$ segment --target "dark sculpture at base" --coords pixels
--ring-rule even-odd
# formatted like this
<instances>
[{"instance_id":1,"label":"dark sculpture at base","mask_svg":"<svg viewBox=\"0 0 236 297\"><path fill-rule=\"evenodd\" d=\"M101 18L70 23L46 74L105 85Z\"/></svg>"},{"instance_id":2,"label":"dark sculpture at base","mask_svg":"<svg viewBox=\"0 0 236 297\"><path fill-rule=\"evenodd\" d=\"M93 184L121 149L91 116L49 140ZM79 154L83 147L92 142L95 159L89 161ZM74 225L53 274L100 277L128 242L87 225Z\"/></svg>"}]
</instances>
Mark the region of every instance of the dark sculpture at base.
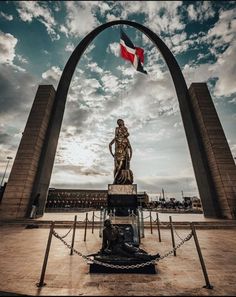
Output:
<instances>
[{"instance_id":1,"label":"dark sculpture at base","mask_svg":"<svg viewBox=\"0 0 236 297\"><path fill-rule=\"evenodd\" d=\"M129 243L125 241L124 233L122 231L119 227L112 225L111 220L107 219L104 223L105 229L104 227L103 234L103 241L102 248L100 251L101 254L108 255L115 255L125 257L129 257L141 259L147 261L153 260L161 256L158 254L154 255L150 255L146 252L140 248L136 247Z\"/></svg>"},{"instance_id":2,"label":"dark sculpture at base","mask_svg":"<svg viewBox=\"0 0 236 297\"><path fill-rule=\"evenodd\" d=\"M110 219L104 220L103 239L102 248L97 254L93 254L95 260L109 264L116 265L133 265L148 262L160 258L159 253L152 255L141 249L136 245L132 244L132 238L125 238L124 232L121 228L117 226L112 224ZM103 265L93 264L90 265L90 272L103 273L147 273L156 274L155 265L152 263L142 268L128 269L114 268L104 267Z\"/></svg>"}]
</instances>

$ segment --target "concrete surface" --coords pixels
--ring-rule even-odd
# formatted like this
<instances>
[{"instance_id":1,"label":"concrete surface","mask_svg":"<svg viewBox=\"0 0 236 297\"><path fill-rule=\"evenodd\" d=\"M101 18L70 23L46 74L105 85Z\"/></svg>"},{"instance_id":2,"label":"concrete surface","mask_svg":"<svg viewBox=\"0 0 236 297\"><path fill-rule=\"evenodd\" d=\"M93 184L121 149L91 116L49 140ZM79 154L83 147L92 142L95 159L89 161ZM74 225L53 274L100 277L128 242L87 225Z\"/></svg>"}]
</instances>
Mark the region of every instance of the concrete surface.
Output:
<instances>
[{"instance_id":1,"label":"concrete surface","mask_svg":"<svg viewBox=\"0 0 236 297\"><path fill-rule=\"evenodd\" d=\"M160 222L169 222L169 216L171 216L173 222L179 222L177 221L186 222L192 222L190 221L197 222L208 222L217 221L219 222L223 220L221 220L209 218L205 218L203 214L194 214L188 213L184 214L178 213L162 213L158 212ZM59 220L63 221L64 220L74 220L74 216L77 215L77 219L80 220L84 220L87 213L83 212L79 212L71 213L73 212L63 213L56 213L48 212L50 213L45 213L44 216L36 220L55 220L55 221ZM144 211L143 214L144 219L148 222L150 220L149 217L150 212L148 211ZM95 211L95 216L96 214L95 220L99 222L100 215L100 211ZM89 212L88 213L88 219L92 221L92 211L91 211ZM156 219L156 215L153 210L152 213L152 217L154 221ZM122 217L118 217L121 218L122 220Z\"/></svg>"},{"instance_id":2,"label":"concrete surface","mask_svg":"<svg viewBox=\"0 0 236 297\"><path fill-rule=\"evenodd\" d=\"M90 274L88 265L84 259L75 254L70 257L68 248L59 240L53 237L45 279L47 285L41 288L37 288L35 283L39 282L49 230L48 228L27 229L23 226L13 226L1 225L0 230L1 237L0 262L0 268L1 278L0 291L37 296L53 295L90 296L165 296L170 295L197 296L201 295L212 296L229 296L236 295L236 244L235 229L219 229L197 230L197 234L206 266L210 282L214 286L213 290L202 288L205 282L193 238L178 249L176 257L171 255L157 263L157 275L119 274ZM172 249L170 229L161 229L162 242L158 241L157 228L150 235L150 229L145 229L145 236L142 240L141 247L150 253L158 252L163 255ZM87 239L84 243L84 229L77 229L75 241L75 249L86 255L98 251L101 246L101 240L98 229L94 229L94 234L91 233L91 229L87 231ZM182 239L191 231L186 229L177 229L177 233ZM67 234L68 228L54 228L61 235ZM71 231L65 239L70 244L72 235ZM179 237L175 234L176 244L180 241ZM57 214L60 218L65 219L64 214ZM55 214L49 214L55 218Z\"/></svg>"}]
</instances>

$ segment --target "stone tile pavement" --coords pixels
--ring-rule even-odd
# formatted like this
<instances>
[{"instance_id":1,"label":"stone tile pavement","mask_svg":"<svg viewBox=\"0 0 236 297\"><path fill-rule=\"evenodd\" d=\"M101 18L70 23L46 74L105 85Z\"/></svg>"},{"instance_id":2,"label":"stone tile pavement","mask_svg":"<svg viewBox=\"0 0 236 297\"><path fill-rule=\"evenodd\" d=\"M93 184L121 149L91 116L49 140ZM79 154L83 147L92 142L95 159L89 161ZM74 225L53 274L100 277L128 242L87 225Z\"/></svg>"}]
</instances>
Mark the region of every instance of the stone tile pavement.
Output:
<instances>
[{"instance_id":1,"label":"stone tile pavement","mask_svg":"<svg viewBox=\"0 0 236 297\"><path fill-rule=\"evenodd\" d=\"M199 221L203 222L220 221L220 220L208 218L205 218L203 214L179 213L162 213L158 212L159 216L159 220L163 222L169 222L169 217L171 214L173 222L179 222L177 221L186 222L194 221L199 222ZM60 221L67 220L73 220L75 215L77 215L78 220L86 219L85 218L85 212L81 212L73 213L74 212L63 213L57 212L59 213L48 212L50 213L45 213L43 217L42 217L37 220L62 220ZM145 221L149 221L149 211L144 211L143 214ZM95 216L96 214L95 220L99 220L100 213L99 211L95 211ZM88 211L88 217L91 221L92 217L92 211ZM153 219L157 219L156 218L154 211L153 210L152 215Z\"/></svg>"},{"instance_id":2,"label":"stone tile pavement","mask_svg":"<svg viewBox=\"0 0 236 297\"><path fill-rule=\"evenodd\" d=\"M48 228L27 229L23 226L7 226L1 225L0 230L1 239L0 250L0 291L37 296L63 295L78 296L153 296L229 296L236 295L236 242L235 229L218 229L196 230L211 284L215 287L211 291L202 287L205 283L193 238L178 249L176 258L172 255L158 262L156 268L158 273L154 275L142 274L89 274L89 265L76 254L70 257L68 248L59 240L53 237L45 279L47 285L39 289L35 285L39 281L49 230ZM150 230L146 228L145 236L142 240L141 247L150 253L158 252L162 255L172 249L170 230L161 228L162 242L158 242L158 234L156 228L151 235ZM96 253L101 247L101 240L98 229L94 229L94 234L91 233L91 229L87 231L87 239L84 243L84 233L83 229L77 229L75 241L75 248L84 254ZM177 233L183 239L190 231L186 229L177 229ZM55 229L61 236L69 230L64 228ZM65 239L70 244L72 235L71 231ZM181 240L176 235L176 244Z\"/></svg>"}]
</instances>

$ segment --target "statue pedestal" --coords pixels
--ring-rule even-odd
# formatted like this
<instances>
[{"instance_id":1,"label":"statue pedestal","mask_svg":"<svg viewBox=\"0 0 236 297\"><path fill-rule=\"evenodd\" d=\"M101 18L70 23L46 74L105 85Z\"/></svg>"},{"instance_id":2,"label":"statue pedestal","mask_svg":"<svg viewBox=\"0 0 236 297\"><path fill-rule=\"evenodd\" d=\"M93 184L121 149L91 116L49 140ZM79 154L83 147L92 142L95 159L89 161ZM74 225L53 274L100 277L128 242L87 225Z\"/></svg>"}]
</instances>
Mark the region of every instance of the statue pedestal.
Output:
<instances>
[{"instance_id":1,"label":"statue pedestal","mask_svg":"<svg viewBox=\"0 0 236 297\"><path fill-rule=\"evenodd\" d=\"M137 184L125 185L121 185L109 184L108 187L108 211L115 211L116 216L128 216L133 211L136 215L137 205L138 207L137 196Z\"/></svg>"}]
</instances>

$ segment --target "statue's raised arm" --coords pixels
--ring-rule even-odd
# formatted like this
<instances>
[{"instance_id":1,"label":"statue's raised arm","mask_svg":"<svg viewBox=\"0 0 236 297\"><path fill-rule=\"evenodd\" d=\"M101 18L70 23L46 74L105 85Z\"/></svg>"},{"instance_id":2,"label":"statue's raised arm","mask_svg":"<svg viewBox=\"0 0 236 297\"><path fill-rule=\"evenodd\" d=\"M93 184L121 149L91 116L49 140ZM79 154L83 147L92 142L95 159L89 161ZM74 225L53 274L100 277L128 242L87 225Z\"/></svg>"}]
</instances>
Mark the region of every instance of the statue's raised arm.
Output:
<instances>
[{"instance_id":1,"label":"statue's raised arm","mask_svg":"<svg viewBox=\"0 0 236 297\"><path fill-rule=\"evenodd\" d=\"M113 152L112 151L112 146L115 142L115 137L109 144L109 148L110 152L113 157L115 156Z\"/></svg>"}]
</instances>

